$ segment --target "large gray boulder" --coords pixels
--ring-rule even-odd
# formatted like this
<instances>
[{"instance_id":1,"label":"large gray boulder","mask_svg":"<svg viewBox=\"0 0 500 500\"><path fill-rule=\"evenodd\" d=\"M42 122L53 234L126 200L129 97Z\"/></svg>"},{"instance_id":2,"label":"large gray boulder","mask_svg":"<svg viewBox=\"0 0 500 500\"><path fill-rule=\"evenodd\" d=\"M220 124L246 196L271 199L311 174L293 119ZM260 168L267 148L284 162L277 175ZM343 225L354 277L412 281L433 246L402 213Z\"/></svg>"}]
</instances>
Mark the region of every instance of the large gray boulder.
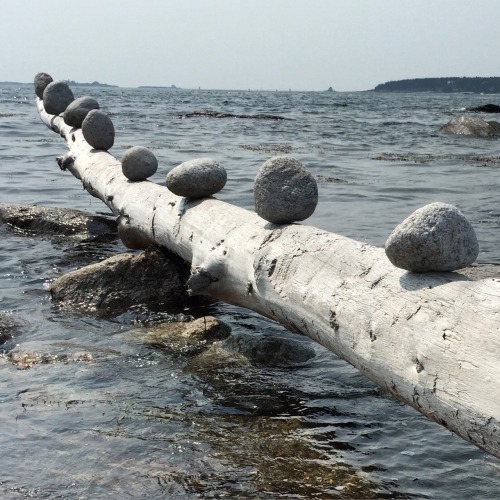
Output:
<instances>
[{"instance_id":1,"label":"large gray boulder","mask_svg":"<svg viewBox=\"0 0 500 500\"><path fill-rule=\"evenodd\" d=\"M395 228L389 237L385 245L386 255L395 266L410 271L422 273L427 272L453 271L468 266L474 262L479 252L479 246L474 229L466 218L455 206L437 202L425 206L417 210Z\"/></svg>"},{"instance_id":2,"label":"large gray boulder","mask_svg":"<svg viewBox=\"0 0 500 500\"><path fill-rule=\"evenodd\" d=\"M224 168L220 165L218 161L210 158L199 158L187 161L175 167L167 174L166 181L166 185L171 192L177 195L192 199L207 197L219 192L225 185L227 180L227 174Z\"/></svg>"},{"instance_id":3,"label":"large gray boulder","mask_svg":"<svg viewBox=\"0 0 500 500\"><path fill-rule=\"evenodd\" d=\"M123 174L131 181L142 181L155 174L158 167L158 162L156 156L151 151L144 147L139 146L135 146L125 151L121 161Z\"/></svg>"},{"instance_id":4,"label":"large gray boulder","mask_svg":"<svg viewBox=\"0 0 500 500\"><path fill-rule=\"evenodd\" d=\"M47 85L53 82L53 78L49 74L42 72L35 74L34 80L35 94L41 99L43 99L43 94L45 89Z\"/></svg>"},{"instance_id":5,"label":"large gray boulder","mask_svg":"<svg viewBox=\"0 0 500 500\"><path fill-rule=\"evenodd\" d=\"M264 219L275 224L285 224L306 219L314 213L318 200L318 190L316 181L310 172L306 170L302 163L292 157L284 156L276 156L266 161L260 168L257 174L254 185L254 200L256 213Z\"/></svg>"},{"instance_id":6,"label":"large gray boulder","mask_svg":"<svg viewBox=\"0 0 500 500\"><path fill-rule=\"evenodd\" d=\"M94 148L100 150L108 150L114 145L115 131L114 126L108 115L99 109L94 109L89 111L84 120L81 127L82 133L86 141Z\"/></svg>"},{"instance_id":7,"label":"large gray boulder","mask_svg":"<svg viewBox=\"0 0 500 500\"><path fill-rule=\"evenodd\" d=\"M64 121L67 125L78 128L81 128L83 122L85 118L90 111L94 109L99 109L100 107L97 101L93 98L89 96L83 96L78 98L71 102L65 110L63 116Z\"/></svg>"},{"instance_id":8,"label":"large gray boulder","mask_svg":"<svg viewBox=\"0 0 500 500\"><path fill-rule=\"evenodd\" d=\"M74 100L74 96L68 84L62 81L53 81L47 85L43 93L43 102L45 110L48 114L58 115L64 112L70 103Z\"/></svg>"},{"instance_id":9,"label":"large gray boulder","mask_svg":"<svg viewBox=\"0 0 500 500\"><path fill-rule=\"evenodd\" d=\"M500 132L494 124L498 122L489 122L473 116L461 116L455 118L440 128L440 132L451 134L486 138L500 135Z\"/></svg>"}]
</instances>

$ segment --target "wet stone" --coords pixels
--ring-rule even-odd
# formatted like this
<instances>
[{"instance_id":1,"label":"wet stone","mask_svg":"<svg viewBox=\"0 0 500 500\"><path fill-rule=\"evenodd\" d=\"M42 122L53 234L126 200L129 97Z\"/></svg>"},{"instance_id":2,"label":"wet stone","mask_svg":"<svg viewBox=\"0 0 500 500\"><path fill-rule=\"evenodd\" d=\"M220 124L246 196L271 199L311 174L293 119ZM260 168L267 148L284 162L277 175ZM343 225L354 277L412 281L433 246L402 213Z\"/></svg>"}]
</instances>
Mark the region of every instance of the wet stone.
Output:
<instances>
[{"instance_id":1,"label":"wet stone","mask_svg":"<svg viewBox=\"0 0 500 500\"><path fill-rule=\"evenodd\" d=\"M47 85L43 93L43 102L45 110L48 114L58 115L64 112L70 103L74 100L74 96L68 84L62 81L53 81Z\"/></svg>"},{"instance_id":2,"label":"wet stone","mask_svg":"<svg viewBox=\"0 0 500 500\"><path fill-rule=\"evenodd\" d=\"M48 84L53 83L53 79L49 74L42 72L35 75L34 80L35 94L41 99L43 99L43 95L44 91Z\"/></svg>"},{"instance_id":3,"label":"wet stone","mask_svg":"<svg viewBox=\"0 0 500 500\"><path fill-rule=\"evenodd\" d=\"M500 132L495 125L495 121L489 122L475 117L465 116L461 116L455 118L440 128L440 132L451 134L485 138L500 135Z\"/></svg>"},{"instance_id":4,"label":"wet stone","mask_svg":"<svg viewBox=\"0 0 500 500\"><path fill-rule=\"evenodd\" d=\"M108 150L114 145L115 131L114 126L108 115L99 109L94 109L89 111L83 122L81 127L83 135L88 144L94 148L100 150Z\"/></svg>"},{"instance_id":5,"label":"wet stone","mask_svg":"<svg viewBox=\"0 0 500 500\"><path fill-rule=\"evenodd\" d=\"M123 155L122 160L122 171L125 177L126 177L131 181L141 181L150 177L156 173L158 166L158 162L156 156L151 151L144 147L139 146L130 147Z\"/></svg>"},{"instance_id":6,"label":"wet stone","mask_svg":"<svg viewBox=\"0 0 500 500\"><path fill-rule=\"evenodd\" d=\"M63 118L65 123L70 126L78 128L81 128L83 122L85 118L90 111L94 109L99 109L99 105L97 101L93 98L89 96L83 96L76 99L70 103L64 112Z\"/></svg>"},{"instance_id":7,"label":"wet stone","mask_svg":"<svg viewBox=\"0 0 500 500\"><path fill-rule=\"evenodd\" d=\"M285 156L276 156L266 161L260 168L257 174L254 185L254 200L256 213L264 219L275 224L285 224L306 219L314 213L318 200L318 190L316 180L306 169L301 162L291 157Z\"/></svg>"},{"instance_id":8,"label":"wet stone","mask_svg":"<svg viewBox=\"0 0 500 500\"><path fill-rule=\"evenodd\" d=\"M219 192L225 185L227 180L227 175L225 169L221 167L218 161L210 158L200 158L187 161L175 167L167 174L166 183L169 190L176 195L193 199L207 197Z\"/></svg>"},{"instance_id":9,"label":"wet stone","mask_svg":"<svg viewBox=\"0 0 500 500\"><path fill-rule=\"evenodd\" d=\"M467 219L455 206L437 202L425 206L417 210L394 229L387 241L385 247L386 254L392 264L400 268L419 273L428 272L453 271L471 265L477 257L479 252L479 247L475 231Z\"/></svg>"}]
</instances>

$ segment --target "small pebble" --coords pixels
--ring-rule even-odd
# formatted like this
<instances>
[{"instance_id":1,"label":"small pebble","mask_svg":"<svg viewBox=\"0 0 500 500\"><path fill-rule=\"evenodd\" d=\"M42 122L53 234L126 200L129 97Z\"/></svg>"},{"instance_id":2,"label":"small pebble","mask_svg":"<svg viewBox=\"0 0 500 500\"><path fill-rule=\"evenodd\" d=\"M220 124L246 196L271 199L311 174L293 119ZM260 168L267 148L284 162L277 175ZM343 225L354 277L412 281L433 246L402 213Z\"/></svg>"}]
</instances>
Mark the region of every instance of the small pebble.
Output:
<instances>
[{"instance_id":1,"label":"small pebble","mask_svg":"<svg viewBox=\"0 0 500 500\"><path fill-rule=\"evenodd\" d=\"M167 174L166 183L169 190L176 195L192 199L207 197L219 192L225 185L227 180L227 175L225 169L221 167L218 161L210 158L200 158L187 161L175 167Z\"/></svg>"},{"instance_id":2,"label":"small pebble","mask_svg":"<svg viewBox=\"0 0 500 500\"><path fill-rule=\"evenodd\" d=\"M284 156L276 156L266 161L260 168L257 174L254 185L254 195L255 209L258 215L267 221L277 224L285 224L306 219L313 214L318 202L318 190L316 181L310 172L306 170L302 163L292 157Z\"/></svg>"},{"instance_id":3,"label":"small pebble","mask_svg":"<svg viewBox=\"0 0 500 500\"><path fill-rule=\"evenodd\" d=\"M155 174L158 167L158 162L156 156L151 151L144 147L139 146L130 147L123 155L122 160L122 170L125 177L132 181L142 181Z\"/></svg>"},{"instance_id":4,"label":"small pebble","mask_svg":"<svg viewBox=\"0 0 500 500\"><path fill-rule=\"evenodd\" d=\"M85 139L89 145L96 149L103 150L108 150L113 146L115 133L114 126L111 120L107 114L100 110L95 109L90 111L89 111L82 124L82 132Z\"/></svg>"},{"instance_id":5,"label":"small pebble","mask_svg":"<svg viewBox=\"0 0 500 500\"><path fill-rule=\"evenodd\" d=\"M425 206L417 210L395 228L389 237L385 245L386 255L394 266L407 270L420 273L431 272L453 271L471 265L476 259L479 252L479 247L475 231L467 219L455 206L437 202Z\"/></svg>"},{"instance_id":6,"label":"small pebble","mask_svg":"<svg viewBox=\"0 0 500 500\"><path fill-rule=\"evenodd\" d=\"M97 101L93 98L89 96L83 96L76 99L70 103L64 112L63 117L65 123L70 126L78 128L81 128L83 121L87 115L89 111L95 109L99 109L99 105Z\"/></svg>"},{"instance_id":7,"label":"small pebble","mask_svg":"<svg viewBox=\"0 0 500 500\"><path fill-rule=\"evenodd\" d=\"M43 99L43 93L48 84L53 83L53 79L49 74L42 72L35 75L34 80L35 94L41 99Z\"/></svg>"},{"instance_id":8,"label":"small pebble","mask_svg":"<svg viewBox=\"0 0 500 500\"><path fill-rule=\"evenodd\" d=\"M43 93L43 102L45 110L48 114L57 115L63 113L70 103L74 100L74 96L68 84L62 81L53 81L47 85Z\"/></svg>"}]
</instances>

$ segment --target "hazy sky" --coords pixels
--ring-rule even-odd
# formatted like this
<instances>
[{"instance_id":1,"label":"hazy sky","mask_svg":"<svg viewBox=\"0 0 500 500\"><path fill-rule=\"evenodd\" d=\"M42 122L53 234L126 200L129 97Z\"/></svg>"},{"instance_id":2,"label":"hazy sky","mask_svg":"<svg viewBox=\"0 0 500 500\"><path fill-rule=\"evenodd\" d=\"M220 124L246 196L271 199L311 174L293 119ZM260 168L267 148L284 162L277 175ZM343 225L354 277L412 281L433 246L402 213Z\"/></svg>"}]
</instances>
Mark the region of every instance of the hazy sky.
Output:
<instances>
[{"instance_id":1,"label":"hazy sky","mask_svg":"<svg viewBox=\"0 0 500 500\"><path fill-rule=\"evenodd\" d=\"M85 82L97 81L125 86L154 85L175 85L188 88L324 90L330 86L337 90L366 90L386 81L408 78L447 76L500 76L500 27L500 0L21 0L0 0L0 80L30 82L38 71L48 72L55 79L68 79Z\"/></svg>"}]
</instances>

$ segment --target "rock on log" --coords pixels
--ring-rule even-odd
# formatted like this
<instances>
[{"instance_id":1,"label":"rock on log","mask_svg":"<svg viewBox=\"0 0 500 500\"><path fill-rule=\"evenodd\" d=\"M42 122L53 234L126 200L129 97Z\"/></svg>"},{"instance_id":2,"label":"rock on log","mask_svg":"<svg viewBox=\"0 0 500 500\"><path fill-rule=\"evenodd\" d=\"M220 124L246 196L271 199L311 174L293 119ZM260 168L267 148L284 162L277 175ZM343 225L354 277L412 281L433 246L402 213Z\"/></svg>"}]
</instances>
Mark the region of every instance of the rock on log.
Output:
<instances>
[{"instance_id":1,"label":"rock on log","mask_svg":"<svg viewBox=\"0 0 500 500\"><path fill-rule=\"evenodd\" d=\"M291 331L307 335L344 359L397 398L493 455L500 457L500 279L473 280L459 273L412 274L395 267L386 258L384 250L312 227L297 224L277 225L266 222L254 213L211 198L189 201L172 194L167 188L147 181L130 183L123 175L120 162L107 152L94 150L84 141L81 130L68 127L61 117L48 115L38 99L38 110L43 122L66 139L70 151L59 163L79 179L90 194L99 198L134 229L174 252L191 264L190 288L194 293L207 294L233 304L251 309L280 323Z\"/></svg>"}]
</instances>

